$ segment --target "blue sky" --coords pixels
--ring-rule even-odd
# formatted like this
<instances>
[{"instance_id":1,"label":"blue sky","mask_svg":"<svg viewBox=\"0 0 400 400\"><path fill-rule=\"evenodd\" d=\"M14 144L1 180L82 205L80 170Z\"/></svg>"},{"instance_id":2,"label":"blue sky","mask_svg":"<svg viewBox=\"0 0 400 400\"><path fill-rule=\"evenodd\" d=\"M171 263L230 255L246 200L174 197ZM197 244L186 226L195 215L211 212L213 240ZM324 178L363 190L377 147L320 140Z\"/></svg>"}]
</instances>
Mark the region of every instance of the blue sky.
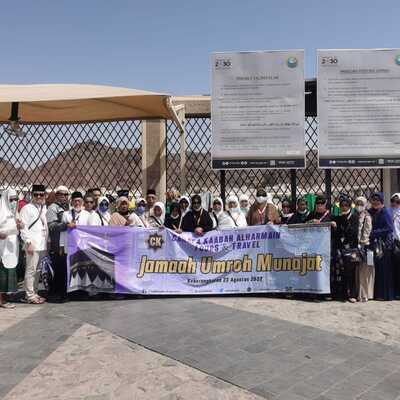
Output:
<instances>
[{"instance_id":1,"label":"blue sky","mask_svg":"<svg viewBox=\"0 0 400 400\"><path fill-rule=\"evenodd\" d=\"M1 44L0 83L96 83L166 92L177 95L201 94L210 93L210 52L218 51L287 49L304 48L306 52L306 77L313 77L315 73L315 49L320 48L355 48L400 47L400 0L346 0L325 1L321 0L282 0L278 1L256 0L151 1L119 0L21 0L3 2L0 29Z\"/></svg>"}]
</instances>

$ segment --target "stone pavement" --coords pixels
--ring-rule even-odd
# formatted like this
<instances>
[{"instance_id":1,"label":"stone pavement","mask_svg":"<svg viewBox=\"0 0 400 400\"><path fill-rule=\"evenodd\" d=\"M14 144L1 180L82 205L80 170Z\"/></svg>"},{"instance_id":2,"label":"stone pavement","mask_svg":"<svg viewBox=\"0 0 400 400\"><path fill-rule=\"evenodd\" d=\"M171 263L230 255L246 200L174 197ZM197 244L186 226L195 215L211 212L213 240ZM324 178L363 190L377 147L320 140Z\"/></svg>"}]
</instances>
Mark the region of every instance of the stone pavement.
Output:
<instances>
[{"instance_id":1,"label":"stone pavement","mask_svg":"<svg viewBox=\"0 0 400 400\"><path fill-rule=\"evenodd\" d=\"M0 399L3 395L7 400L42 399L89 399L93 400L118 399L213 399L334 400L348 399L379 400L400 400L400 351L398 347L384 345L283 320L223 306L208 302L206 298L189 298L183 297L102 302L72 302L61 305L48 305L0 333ZM39 388L33 397L28 388Z\"/></svg>"}]
</instances>

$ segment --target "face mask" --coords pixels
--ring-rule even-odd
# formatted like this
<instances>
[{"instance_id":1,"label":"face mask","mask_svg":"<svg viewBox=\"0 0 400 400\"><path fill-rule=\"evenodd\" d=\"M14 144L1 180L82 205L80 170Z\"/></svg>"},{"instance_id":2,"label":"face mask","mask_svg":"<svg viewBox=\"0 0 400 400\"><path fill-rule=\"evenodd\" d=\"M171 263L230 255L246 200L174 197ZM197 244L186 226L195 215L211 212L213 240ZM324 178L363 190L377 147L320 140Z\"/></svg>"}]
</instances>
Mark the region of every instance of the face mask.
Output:
<instances>
[{"instance_id":1,"label":"face mask","mask_svg":"<svg viewBox=\"0 0 400 400\"><path fill-rule=\"evenodd\" d=\"M357 206L356 208L359 213L363 212L364 210L365 212L365 206Z\"/></svg>"},{"instance_id":2,"label":"face mask","mask_svg":"<svg viewBox=\"0 0 400 400\"><path fill-rule=\"evenodd\" d=\"M145 207L143 206L138 206L136 209L137 214L139 215L143 215L145 212Z\"/></svg>"},{"instance_id":3,"label":"face mask","mask_svg":"<svg viewBox=\"0 0 400 400\"><path fill-rule=\"evenodd\" d=\"M247 213L249 210L249 208L247 207L242 208L244 207L240 208L240 209L243 213Z\"/></svg>"},{"instance_id":4,"label":"face mask","mask_svg":"<svg viewBox=\"0 0 400 400\"><path fill-rule=\"evenodd\" d=\"M11 202L10 203L10 208L13 214L15 214L17 209L17 201L13 201Z\"/></svg>"},{"instance_id":5,"label":"face mask","mask_svg":"<svg viewBox=\"0 0 400 400\"><path fill-rule=\"evenodd\" d=\"M267 202L268 198L265 196L266 197L262 196L257 196L256 199L257 203L261 204Z\"/></svg>"},{"instance_id":6,"label":"face mask","mask_svg":"<svg viewBox=\"0 0 400 400\"><path fill-rule=\"evenodd\" d=\"M107 204L100 204L99 207L100 212L104 213L107 212L109 208Z\"/></svg>"}]
</instances>

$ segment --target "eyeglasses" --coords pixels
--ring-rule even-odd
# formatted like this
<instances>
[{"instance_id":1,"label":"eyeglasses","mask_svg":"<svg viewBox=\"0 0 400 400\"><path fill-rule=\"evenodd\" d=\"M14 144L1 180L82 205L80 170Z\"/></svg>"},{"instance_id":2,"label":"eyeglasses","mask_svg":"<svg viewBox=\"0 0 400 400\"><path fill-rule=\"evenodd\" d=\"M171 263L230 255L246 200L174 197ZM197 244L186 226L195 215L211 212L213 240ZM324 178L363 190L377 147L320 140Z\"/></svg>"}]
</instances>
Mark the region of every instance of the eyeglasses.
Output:
<instances>
[{"instance_id":1,"label":"eyeglasses","mask_svg":"<svg viewBox=\"0 0 400 400\"><path fill-rule=\"evenodd\" d=\"M33 193L33 197L43 197L46 195L43 193Z\"/></svg>"}]
</instances>

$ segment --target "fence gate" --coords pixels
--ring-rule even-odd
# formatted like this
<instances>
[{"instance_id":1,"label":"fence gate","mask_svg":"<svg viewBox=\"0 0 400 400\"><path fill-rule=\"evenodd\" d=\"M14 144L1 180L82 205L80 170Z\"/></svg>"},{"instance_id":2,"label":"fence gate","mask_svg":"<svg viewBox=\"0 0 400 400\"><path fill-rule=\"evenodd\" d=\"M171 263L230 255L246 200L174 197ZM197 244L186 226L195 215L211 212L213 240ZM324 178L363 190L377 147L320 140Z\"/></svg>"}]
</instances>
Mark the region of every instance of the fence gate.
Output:
<instances>
[{"instance_id":1,"label":"fence gate","mask_svg":"<svg viewBox=\"0 0 400 400\"><path fill-rule=\"evenodd\" d=\"M142 136L141 121L117 121L113 122L72 124L23 125L23 129L26 134L22 137L13 136L5 132L6 124L0 125L0 185L4 188L10 187L21 189L37 182L45 184L48 188L52 189L61 184L68 186L72 190L80 190L85 191L91 187L101 187L104 191L112 192L119 188L128 188L137 194L141 195L142 179Z\"/></svg>"}]
</instances>

